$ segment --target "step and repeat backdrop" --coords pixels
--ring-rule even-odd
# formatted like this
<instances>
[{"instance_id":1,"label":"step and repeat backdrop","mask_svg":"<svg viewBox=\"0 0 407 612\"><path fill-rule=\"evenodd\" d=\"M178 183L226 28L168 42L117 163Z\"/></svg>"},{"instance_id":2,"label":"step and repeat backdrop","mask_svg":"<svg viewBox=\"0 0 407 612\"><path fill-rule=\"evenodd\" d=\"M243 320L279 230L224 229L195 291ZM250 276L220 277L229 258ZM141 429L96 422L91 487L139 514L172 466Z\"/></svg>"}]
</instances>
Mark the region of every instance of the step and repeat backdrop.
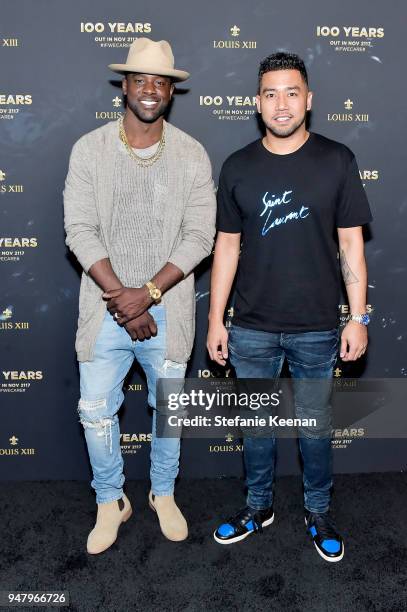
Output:
<instances>
[{"instance_id":1,"label":"step and repeat backdrop","mask_svg":"<svg viewBox=\"0 0 407 612\"><path fill-rule=\"evenodd\" d=\"M350 366L339 361L334 372L336 380L352 377L402 379L407 375L407 310L405 148L407 87L404 74L407 45L404 22L407 10L402 0L392 0L391 9L383 0L289 2L226 0L215 3L174 0L170 2L118 0L2 0L0 27L0 259L1 281L0 304L0 479L89 479L89 468L82 428L78 420L79 379L74 346L77 317L80 268L64 244L62 193L72 144L83 134L121 116L124 110L120 82L106 65L125 61L129 45L139 36L170 40L178 67L190 71L191 79L178 86L168 120L202 142L212 159L215 183L223 160L232 152L261 136L255 101L259 60L279 49L298 53L306 62L314 98L310 129L348 145L355 153L375 220L365 235L369 275L370 347L365 361ZM369 415L354 427L337 427L332 434L336 472L400 470L407 466L406 440L369 438ZM126 379L126 398L121 414L122 447L129 479L148 476L151 419L146 400L146 382L136 366ZM229 435L222 439L183 441L182 475L198 477L242 474L242 442ZM196 270L197 336L187 375L199 378L234 376L232 370L214 368L207 355L205 346L209 300L210 257ZM280 441L279 473L296 473L300 469L295 440ZM350 314L345 298L338 306L342 326ZM233 304L228 310L228 323L233 318Z\"/></svg>"}]
</instances>

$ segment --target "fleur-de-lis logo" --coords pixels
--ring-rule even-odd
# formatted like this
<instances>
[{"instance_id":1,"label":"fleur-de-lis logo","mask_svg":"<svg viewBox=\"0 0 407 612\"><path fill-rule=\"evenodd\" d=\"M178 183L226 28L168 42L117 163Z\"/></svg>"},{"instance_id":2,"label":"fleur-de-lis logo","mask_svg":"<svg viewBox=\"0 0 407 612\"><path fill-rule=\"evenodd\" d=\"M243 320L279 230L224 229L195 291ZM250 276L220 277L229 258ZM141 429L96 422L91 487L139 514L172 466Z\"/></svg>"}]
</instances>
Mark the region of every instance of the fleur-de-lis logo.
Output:
<instances>
[{"instance_id":1,"label":"fleur-de-lis logo","mask_svg":"<svg viewBox=\"0 0 407 612\"><path fill-rule=\"evenodd\" d=\"M120 106L122 102L122 99L118 96L116 96L116 97L112 99L113 105L116 108Z\"/></svg>"},{"instance_id":2,"label":"fleur-de-lis logo","mask_svg":"<svg viewBox=\"0 0 407 612\"><path fill-rule=\"evenodd\" d=\"M348 98L344 103L344 105L347 110L351 110L353 106L353 101L352 101Z\"/></svg>"},{"instance_id":3,"label":"fleur-de-lis logo","mask_svg":"<svg viewBox=\"0 0 407 612\"><path fill-rule=\"evenodd\" d=\"M4 181L6 177L6 175L1 169L0 171L0 181Z\"/></svg>"},{"instance_id":4,"label":"fleur-de-lis logo","mask_svg":"<svg viewBox=\"0 0 407 612\"><path fill-rule=\"evenodd\" d=\"M14 446L18 444L18 440L19 440L14 434L13 436L9 438L10 445L13 445Z\"/></svg>"},{"instance_id":5,"label":"fleur-de-lis logo","mask_svg":"<svg viewBox=\"0 0 407 612\"><path fill-rule=\"evenodd\" d=\"M231 35L235 37L237 37L238 36L240 32L240 28L238 26L234 25L234 26L230 28Z\"/></svg>"},{"instance_id":6,"label":"fleur-de-lis logo","mask_svg":"<svg viewBox=\"0 0 407 612\"><path fill-rule=\"evenodd\" d=\"M0 320L6 320L12 317L12 313L13 314L11 309L7 307L2 313L2 317L0 317Z\"/></svg>"}]
</instances>

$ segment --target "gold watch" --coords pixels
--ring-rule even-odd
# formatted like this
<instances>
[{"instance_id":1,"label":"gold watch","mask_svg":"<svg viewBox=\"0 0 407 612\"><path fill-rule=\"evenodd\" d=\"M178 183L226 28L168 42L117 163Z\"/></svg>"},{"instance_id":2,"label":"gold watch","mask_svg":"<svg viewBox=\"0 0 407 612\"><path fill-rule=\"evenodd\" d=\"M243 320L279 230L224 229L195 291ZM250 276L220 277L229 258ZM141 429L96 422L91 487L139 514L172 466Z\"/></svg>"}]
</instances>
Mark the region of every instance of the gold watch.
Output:
<instances>
[{"instance_id":1,"label":"gold watch","mask_svg":"<svg viewBox=\"0 0 407 612\"><path fill-rule=\"evenodd\" d=\"M161 299L162 293L160 289L151 281L145 283L149 291L150 297L151 297L153 301L157 302Z\"/></svg>"}]
</instances>

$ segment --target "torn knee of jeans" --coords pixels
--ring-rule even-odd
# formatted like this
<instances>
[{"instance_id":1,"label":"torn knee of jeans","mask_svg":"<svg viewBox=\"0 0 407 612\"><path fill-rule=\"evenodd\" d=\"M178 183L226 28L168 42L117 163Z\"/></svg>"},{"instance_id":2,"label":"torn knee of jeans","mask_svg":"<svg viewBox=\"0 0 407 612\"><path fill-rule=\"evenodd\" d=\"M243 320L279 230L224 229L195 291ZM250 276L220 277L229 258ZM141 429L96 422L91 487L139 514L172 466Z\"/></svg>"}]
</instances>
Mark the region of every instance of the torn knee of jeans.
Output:
<instances>
[{"instance_id":1,"label":"torn knee of jeans","mask_svg":"<svg viewBox=\"0 0 407 612\"><path fill-rule=\"evenodd\" d=\"M106 416L107 402L107 398L89 399L80 398L78 405L78 411L81 423L85 429L94 430L97 437L103 438L104 436L106 445L109 446L110 452L112 454L112 430L113 418L109 416Z\"/></svg>"},{"instance_id":2,"label":"torn knee of jeans","mask_svg":"<svg viewBox=\"0 0 407 612\"><path fill-rule=\"evenodd\" d=\"M166 359L162 367L163 371L167 370L169 368L178 369L181 371L185 369L186 368L186 364L184 363L180 363L176 362Z\"/></svg>"},{"instance_id":3,"label":"torn knee of jeans","mask_svg":"<svg viewBox=\"0 0 407 612\"><path fill-rule=\"evenodd\" d=\"M87 400L80 398L78 406L78 412L91 412L99 410L107 407L107 399L103 398L94 400Z\"/></svg>"},{"instance_id":4,"label":"torn knee of jeans","mask_svg":"<svg viewBox=\"0 0 407 612\"><path fill-rule=\"evenodd\" d=\"M113 423L113 419L109 418L99 418L96 420L89 420L82 416L81 415L80 420L81 424L86 428L94 429L98 430L96 435L103 435L104 430L106 426L109 426L109 424Z\"/></svg>"},{"instance_id":5,"label":"torn knee of jeans","mask_svg":"<svg viewBox=\"0 0 407 612\"><path fill-rule=\"evenodd\" d=\"M95 423L106 417L107 411L107 398L96 399L88 400L81 397L78 404L78 413L82 424L87 423Z\"/></svg>"},{"instance_id":6,"label":"torn knee of jeans","mask_svg":"<svg viewBox=\"0 0 407 612\"><path fill-rule=\"evenodd\" d=\"M110 446L109 447L110 454L112 454L112 425L115 419L109 418L99 418L96 420L89 420L85 417L81 415L80 421L84 428L85 429L95 430L95 432L97 437L104 437L105 439L106 446Z\"/></svg>"}]
</instances>

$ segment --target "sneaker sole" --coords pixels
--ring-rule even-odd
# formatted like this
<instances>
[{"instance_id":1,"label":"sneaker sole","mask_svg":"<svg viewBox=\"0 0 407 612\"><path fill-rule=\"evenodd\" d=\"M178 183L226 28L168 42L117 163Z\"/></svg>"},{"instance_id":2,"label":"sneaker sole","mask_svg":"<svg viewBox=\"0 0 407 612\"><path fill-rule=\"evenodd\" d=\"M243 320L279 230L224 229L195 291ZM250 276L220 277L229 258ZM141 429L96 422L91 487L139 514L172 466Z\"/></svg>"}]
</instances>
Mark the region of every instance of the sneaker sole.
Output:
<instances>
[{"instance_id":1,"label":"sneaker sole","mask_svg":"<svg viewBox=\"0 0 407 612\"><path fill-rule=\"evenodd\" d=\"M216 542L220 544L225 545L232 544L240 541L244 539L248 536L255 532L253 531L248 531L248 532L237 537L229 540L225 540L219 539L216 535L216 530L213 534L213 536ZM271 518L266 520L262 523L262 527L264 527L268 526L272 524L274 520L274 513Z\"/></svg>"},{"instance_id":2,"label":"sneaker sole","mask_svg":"<svg viewBox=\"0 0 407 612\"><path fill-rule=\"evenodd\" d=\"M318 547L315 542L313 542L316 550L321 557L325 560L329 562L337 562L342 560L344 556L344 544L342 544L342 553L340 556L336 557L331 557L324 555L324 554ZM307 527L307 522L305 518L305 524Z\"/></svg>"}]
</instances>

